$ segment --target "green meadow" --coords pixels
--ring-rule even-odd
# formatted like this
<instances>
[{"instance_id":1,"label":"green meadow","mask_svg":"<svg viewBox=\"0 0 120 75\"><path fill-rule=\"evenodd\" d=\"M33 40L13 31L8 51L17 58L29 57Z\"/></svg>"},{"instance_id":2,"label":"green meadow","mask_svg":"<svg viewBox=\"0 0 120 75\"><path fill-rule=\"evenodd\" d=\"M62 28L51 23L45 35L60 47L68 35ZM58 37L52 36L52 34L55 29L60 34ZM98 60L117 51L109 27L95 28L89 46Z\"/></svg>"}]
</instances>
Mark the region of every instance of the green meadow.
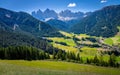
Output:
<instances>
[{"instance_id":1,"label":"green meadow","mask_svg":"<svg viewBox=\"0 0 120 75\"><path fill-rule=\"evenodd\" d=\"M107 38L104 40L105 44L111 45L115 45L120 44L120 27L118 27L119 31L114 37Z\"/></svg>"},{"instance_id":2,"label":"green meadow","mask_svg":"<svg viewBox=\"0 0 120 75\"><path fill-rule=\"evenodd\" d=\"M47 60L43 61L45 60L39 61L32 61L16 60L0 60L0 75L119 75L120 73L120 68L102 67L95 66L89 65L80 64L68 62L56 61L49 61Z\"/></svg>"},{"instance_id":3,"label":"green meadow","mask_svg":"<svg viewBox=\"0 0 120 75\"><path fill-rule=\"evenodd\" d=\"M58 37L54 37L52 38L48 38L49 40L53 40L54 42L58 41L56 42L63 42L67 44L69 46L75 46L76 45L73 40L74 39L67 39Z\"/></svg>"},{"instance_id":4,"label":"green meadow","mask_svg":"<svg viewBox=\"0 0 120 75\"><path fill-rule=\"evenodd\" d=\"M59 32L62 33L64 36L69 37L71 38L57 37L48 37L48 40L52 40L54 42L50 43L55 47L63 50L67 52L72 52L76 53L79 52L80 54L80 58L81 56L83 60L86 60L87 58L92 59L94 59L95 55L99 56L97 57L100 58L102 54L101 55L101 51L104 51L104 49L100 47L101 48L94 47L84 46L80 48L75 47L77 46L74 40L73 41L73 36L77 36L75 37L79 39L79 41L77 41L80 45L82 43L83 44L90 45L95 44L99 44L97 42L93 42L89 40L85 39L87 38L91 38L89 37L97 39L100 37L91 36L86 34L80 34L76 35L78 34L69 33L61 31ZM104 43L109 45L112 46L114 44L118 44L120 41L120 36L118 35L115 36L110 38L108 38L104 39ZM108 54L104 54L103 56L103 60L106 61L108 61L110 56ZM57 42L63 42L67 44L68 45L64 45L56 43ZM120 57L116 57L116 59L119 63L120 61ZM102 36L101 38L103 38ZM85 40L82 40L83 39Z\"/></svg>"}]
</instances>

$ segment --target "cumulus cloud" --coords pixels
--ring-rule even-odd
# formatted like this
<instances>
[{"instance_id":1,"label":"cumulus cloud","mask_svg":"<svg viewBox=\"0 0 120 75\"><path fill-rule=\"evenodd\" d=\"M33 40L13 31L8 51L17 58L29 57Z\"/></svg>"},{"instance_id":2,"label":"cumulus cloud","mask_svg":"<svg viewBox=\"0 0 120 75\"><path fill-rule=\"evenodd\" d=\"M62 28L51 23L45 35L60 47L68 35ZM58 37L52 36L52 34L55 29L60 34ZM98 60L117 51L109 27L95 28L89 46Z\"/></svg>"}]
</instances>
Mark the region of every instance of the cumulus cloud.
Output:
<instances>
[{"instance_id":1,"label":"cumulus cloud","mask_svg":"<svg viewBox=\"0 0 120 75\"><path fill-rule=\"evenodd\" d=\"M101 0L101 3L106 3L108 1L106 0Z\"/></svg>"},{"instance_id":2,"label":"cumulus cloud","mask_svg":"<svg viewBox=\"0 0 120 75\"><path fill-rule=\"evenodd\" d=\"M67 7L76 7L76 3L69 3Z\"/></svg>"}]
</instances>

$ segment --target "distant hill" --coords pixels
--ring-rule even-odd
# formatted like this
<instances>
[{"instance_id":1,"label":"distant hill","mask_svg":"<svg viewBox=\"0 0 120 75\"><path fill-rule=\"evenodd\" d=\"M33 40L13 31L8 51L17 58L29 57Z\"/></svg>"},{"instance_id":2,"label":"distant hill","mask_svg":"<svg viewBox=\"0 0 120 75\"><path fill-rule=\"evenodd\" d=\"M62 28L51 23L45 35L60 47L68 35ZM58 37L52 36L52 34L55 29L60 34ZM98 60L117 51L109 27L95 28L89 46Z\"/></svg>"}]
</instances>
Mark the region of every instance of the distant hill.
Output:
<instances>
[{"instance_id":1,"label":"distant hill","mask_svg":"<svg viewBox=\"0 0 120 75\"><path fill-rule=\"evenodd\" d=\"M111 5L113 6L108 6L103 8L100 10L98 10L94 12L90 15L84 18L77 24L72 27L71 28L71 32L78 33L85 33L95 36L99 36L108 37L115 36L113 35L117 34L118 30L117 26L120 26L120 5Z\"/></svg>"}]
</instances>

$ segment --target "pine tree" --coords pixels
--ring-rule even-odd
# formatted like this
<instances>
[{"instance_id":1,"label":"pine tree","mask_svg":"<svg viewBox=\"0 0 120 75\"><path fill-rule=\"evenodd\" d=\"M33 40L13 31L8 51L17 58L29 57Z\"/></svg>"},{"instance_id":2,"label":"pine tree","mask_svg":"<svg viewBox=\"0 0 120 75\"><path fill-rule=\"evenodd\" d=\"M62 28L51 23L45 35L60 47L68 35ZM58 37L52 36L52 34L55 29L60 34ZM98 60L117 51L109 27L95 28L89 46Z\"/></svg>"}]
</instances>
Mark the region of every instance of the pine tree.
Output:
<instances>
[{"instance_id":1,"label":"pine tree","mask_svg":"<svg viewBox=\"0 0 120 75\"><path fill-rule=\"evenodd\" d=\"M53 52L53 59L56 59L56 53L54 49Z\"/></svg>"},{"instance_id":2,"label":"pine tree","mask_svg":"<svg viewBox=\"0 0 120 75\"><path fill-rule=\"evenodd\" d=\"M113 53L112 55L110 55L109 61L109 65L113 67L115 66L116 57Z\"/></svg>"},{"instance_id":3,"label":"pine tree","mask_svg":"<svg viewBox=\"0 0 120 75\"><path fill-rule=\"evenodd\" d=\"M83 63L83 60L81 56L80 61L80 63Z\"/></svg>"},{"instance_id":4,"label":"pine tree","mask_svg":"<svg viewBox=\"0 0 120 75\"><path fill-rule=\"evenodd\" d=\"M58 58L56 59L61 59L62 57L62 50L59 50L56 57Z\"/></svg>"},{"instance_id":5,"label":"pine tree","mask_svg":"<svg viewBox=\"0 0 120 75\"><path fill-rule=\"evenodd\" d=\"M93 60L93 63L98 64L99 64L99 60L97 56L96 54Z\"/></svg>"},{"instance_id":6,"label":"pine tree","mask_svg":"<svg viewBox=\"0 0 120 75\"><path fill-rule=\"evenodd\" d=\"M76 60L79 61L80 61L80 57L79 53L77 53Z\"/></svg>"},{"instance_id":7,"label":"pine tree","mask_svg":"<svg viewBox=\"0 0 120 75\"><path fill-rule=\"evenodd\" d=\"M91 63L89 59L87 57L86 63L89 64Z\"/></svg>"},{"instance_id":8,"label":"pine tree","mask_svg":"<svg viewBox=\"0 0 120 75\"><path fill-rule=\"evenodd\" d=\"M65 60L66 60L66 55L64 51L62 54L62 58L60 59Z\"/></svg>"}]
</instances>

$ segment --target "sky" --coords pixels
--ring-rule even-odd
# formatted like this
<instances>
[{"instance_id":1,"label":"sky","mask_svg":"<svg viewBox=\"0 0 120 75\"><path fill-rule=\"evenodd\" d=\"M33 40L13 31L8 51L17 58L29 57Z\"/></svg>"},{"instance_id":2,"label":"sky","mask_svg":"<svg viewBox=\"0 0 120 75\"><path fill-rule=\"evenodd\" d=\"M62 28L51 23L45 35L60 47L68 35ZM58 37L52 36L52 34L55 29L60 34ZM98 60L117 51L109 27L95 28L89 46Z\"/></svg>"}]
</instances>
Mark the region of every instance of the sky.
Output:
<instances>
[{"instance_id":1,"label":"sky","mask_svg":"<svg viewBox=\"0 0 120 75\"><path fill-rule=\"evenodd\" d=\"M57 11L55 12L60 12L60 11L68 9L74 12L80 11L84 12L88 12L92 11L92 12L96 10L100 9L106 6L112 5L116 5L120 4L120 0L0 0L0 7L3 8L9 9L15 11L22 11L30 13L33 11L38 11L36 10L41 9L43 11L48 8Z\"/></svg>"}]
</instances>

